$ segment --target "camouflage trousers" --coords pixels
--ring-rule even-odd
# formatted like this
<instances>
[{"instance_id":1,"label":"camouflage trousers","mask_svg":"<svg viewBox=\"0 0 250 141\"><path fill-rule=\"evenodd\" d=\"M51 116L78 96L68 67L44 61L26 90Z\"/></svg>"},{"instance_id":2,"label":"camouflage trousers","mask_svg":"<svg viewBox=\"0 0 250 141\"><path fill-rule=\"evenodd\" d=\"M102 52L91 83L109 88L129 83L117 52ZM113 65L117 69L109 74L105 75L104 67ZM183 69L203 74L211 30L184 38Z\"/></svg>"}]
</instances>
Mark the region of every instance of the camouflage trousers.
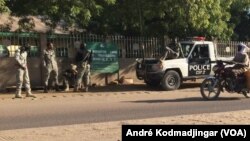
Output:
<instances>
[{"instance_id":1,"label":"camouflage trousers","mask_svg":"<svg viewBox=\"0 0 250 141\"><path fill-rule=\"evenodd\" d=\"M90 65L88 64L85 65L80 67L78 67L78 71L75 84L74 89L74 91L77 91L81 86L83 81L83 83L85 88L89 88L88 87L90 84Z\"/></svg>"},{"instance_id":2,"label":"camouflage trousers","mask_svg":"<svg viewBox=\"0 0 250 141\"><path fill-rule=\"evenodd\" d=\"M70 86L74 86L75 84L76 78L74 77L67 76L63 76L63 81L64 91L68 91L70 87Z\"/></svg>"},{"instance_id":3,"label":"camouflage trousers","mask_svg":"<svg viewBox=\"0 0 250 141\"><path fill-rule=\"evenodd\" d=\"M56 67L57 68L46 67L45 69L45 73L44 78L45 76L44 85L47 86L48 86L49 80L52 74L53 73L54 73L53 78L52 78L56 85L58 85L58 68Z\"/></svg>"},{"instance_id":4,"label":"camouflage trousers","mask_svg":"<svg viewBox=\"0 0 250 141\"><path fill-rule=\"evenodd\" d=\"M20 68L18 70L17 68L16 79L16 95L19 96L21 95L22 84L23 86L23 83L26 90L26 94L31 94L30 82L29 73L27 68L24 70Z\"/></svg>"}]
</instances>

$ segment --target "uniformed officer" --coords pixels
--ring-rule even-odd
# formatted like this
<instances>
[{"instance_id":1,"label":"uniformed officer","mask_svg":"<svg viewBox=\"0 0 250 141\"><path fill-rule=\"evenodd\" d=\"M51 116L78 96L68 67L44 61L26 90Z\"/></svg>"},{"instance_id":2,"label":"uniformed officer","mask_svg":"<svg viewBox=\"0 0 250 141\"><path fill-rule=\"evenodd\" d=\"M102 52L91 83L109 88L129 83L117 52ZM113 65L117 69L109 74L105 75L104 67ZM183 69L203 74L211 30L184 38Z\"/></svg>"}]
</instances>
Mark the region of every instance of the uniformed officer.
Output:
<instances>
[{"instance_id":1,"label":"uniformed officer","mask_svg":"<svg viewBox=\"0 0 250 141\"><path fill-rule=\"evenodd\" d=\"M77 51L75 60L77 65L78 71L76 80L74 88L74 92L77 92L79 89L82 83L82 80L84 83L84 91L87 93L90 82L90 66L92 55L91 55L92 53L87 50L86 45L85 43L82 43Z\"/></svg>"},{"instance_id":2,"label":"uniformed officer","mask_svg":"<svg viewBox=\"0 0 250 141\"><path fill-rule=\"evenodd\" d=\"M16 75L16 91L15 98L22 98L21 91L23 83L26 90L26 97L31 97L35 98L37 96L34 96L31 92L30 81L29 74L27 66L27 57L29 48L31 48L27 45L29 44L25 44L20 47L20 48L15 51L15 56L17 72Z\"/></svg>"},{"instance_id":3,"label":"uniformed officer","mask_svg":"<svg viewBox=\"0 0 250 141\"><path fill-rule=\"evenodd\" d=\"M55 83L55 87L56 91L59 91L58 82L58 67L56 59L56 55L54 50L53 47L53 43L49 42L47 44L47 48L44 50L43 55L43 64L45 68L45 74L44 89L44 93L48 93L48 85L49 79L52 73L54 73L53 78L53 79Z\"/></svg>"},{"instance_id":4,"label":"uniformed officer","mask_svg":"<svg viewBox=\"0 0 250 141\"><path fill-rule=\"evenodd\" d=\"M66 69L63 73L63 83L65 88L64 91L69 91L70 84L71 85L73 84L74 85L76 80L77 74L77 66L73 64L70 64L70 68Z\"/></svg>"}]
</instances>

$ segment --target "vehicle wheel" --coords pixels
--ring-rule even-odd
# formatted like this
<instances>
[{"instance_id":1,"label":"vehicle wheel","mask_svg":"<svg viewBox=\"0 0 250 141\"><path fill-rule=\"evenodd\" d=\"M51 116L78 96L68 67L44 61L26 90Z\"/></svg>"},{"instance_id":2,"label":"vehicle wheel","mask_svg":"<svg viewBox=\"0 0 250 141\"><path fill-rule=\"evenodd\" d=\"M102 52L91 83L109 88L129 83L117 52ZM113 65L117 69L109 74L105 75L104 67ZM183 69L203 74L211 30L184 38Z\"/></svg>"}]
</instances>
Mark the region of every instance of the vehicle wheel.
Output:
<instances>
[{"instance_id":1,"label":"vehicle wheel","mask_svg":"<svg viewBox=\"0 0 250 141\"><path fill-rule=\"evenodd\" d=\"M145 80L145 83L149 86L154 87L159 86L160 82L161 81L151 80Z\"/></svg>"},{"instance_id":2,"label":"vehicle wheel","mask_svg":"<svg viewBox=\"0 0 250 141\"><path fill-rule=\"evenodd\" d=\"M169 71L167 71L162 80L162 88L165 90L174 90L179 88L181 83L181 79L179 73L175 71L171 70Z\"/></svg>"},{"instance_id":3,"label":"vehicle wheel","mask_svg":"<svg viewBox=\"0 0 250 141\"><path fill-rule=\"evenodd\" d=\"M139 72L137 70L136 72L136 76L139 80L143 80L143 78L140 74L139 76Z\"/></svg>"},{"instance_id":4,"label":"vehicle wheel","mask_svg":"<svg viewBox=\"0 0 250 141\"><path fill-rule=\"evenodd\" d=\"M220 92L220 87L219 83L214 80L216 79L211 79L211 78L209 79L205 79L202 83L200 87L200 91L203 98L207 100L213 100L217 99L220 94L221 90Z\"/></svg>"}]
</instances>

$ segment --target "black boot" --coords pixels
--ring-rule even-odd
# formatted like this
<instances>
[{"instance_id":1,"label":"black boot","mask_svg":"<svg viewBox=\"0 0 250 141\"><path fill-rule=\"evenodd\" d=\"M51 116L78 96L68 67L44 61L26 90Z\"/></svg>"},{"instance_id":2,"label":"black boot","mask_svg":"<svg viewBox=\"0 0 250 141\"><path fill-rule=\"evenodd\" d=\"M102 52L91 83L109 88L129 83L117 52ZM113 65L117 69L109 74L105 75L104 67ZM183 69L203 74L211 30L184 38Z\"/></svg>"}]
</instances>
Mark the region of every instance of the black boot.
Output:
<instances>
[{"instance_id":1,"label":"black boot","mask_svg":"<svg viewBox=\"0 0 250 141\"><path fill-rule=\"evenodd\" d=\"M55 89L58 93L60 90L58 85L55 85Z\"/></svg>"},{"instance_id":2,"label":"black boot","mask_svg":"<svg viewBox=\"0 0 250 141\"><path fill-rule=\"evenodd\" d=\"M48 93L48 86L46 84L44 87L44 93Z\"/></svg>"},{"instance_id":3,"label":"black boot","mask_svg":"<svg viewBox=\"0 0 250 141\"><path fill-rule=\"evenodd\" d=\"M88 86L84 88L84 92L88 92Z\"/></svg>"}]
</instances>

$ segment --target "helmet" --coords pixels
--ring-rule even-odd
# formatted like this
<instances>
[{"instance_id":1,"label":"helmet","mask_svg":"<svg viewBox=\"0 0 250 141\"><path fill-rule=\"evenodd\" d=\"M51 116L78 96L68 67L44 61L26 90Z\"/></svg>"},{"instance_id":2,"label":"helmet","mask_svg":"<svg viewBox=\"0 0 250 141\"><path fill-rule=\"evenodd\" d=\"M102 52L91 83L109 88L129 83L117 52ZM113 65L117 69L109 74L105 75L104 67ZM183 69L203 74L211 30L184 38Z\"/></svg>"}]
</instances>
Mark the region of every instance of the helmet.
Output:
<instances>
[{"instance_id":1,"label":"helmet","mask_svg":"<svg viewBox=\"0 0 250 141\"><path fill-rule=\"evenodd\" d=\"M247 51L248 47L243 43L239 43L237 46L237 51L243 53Z\"/></svg>"}]
</instances>

